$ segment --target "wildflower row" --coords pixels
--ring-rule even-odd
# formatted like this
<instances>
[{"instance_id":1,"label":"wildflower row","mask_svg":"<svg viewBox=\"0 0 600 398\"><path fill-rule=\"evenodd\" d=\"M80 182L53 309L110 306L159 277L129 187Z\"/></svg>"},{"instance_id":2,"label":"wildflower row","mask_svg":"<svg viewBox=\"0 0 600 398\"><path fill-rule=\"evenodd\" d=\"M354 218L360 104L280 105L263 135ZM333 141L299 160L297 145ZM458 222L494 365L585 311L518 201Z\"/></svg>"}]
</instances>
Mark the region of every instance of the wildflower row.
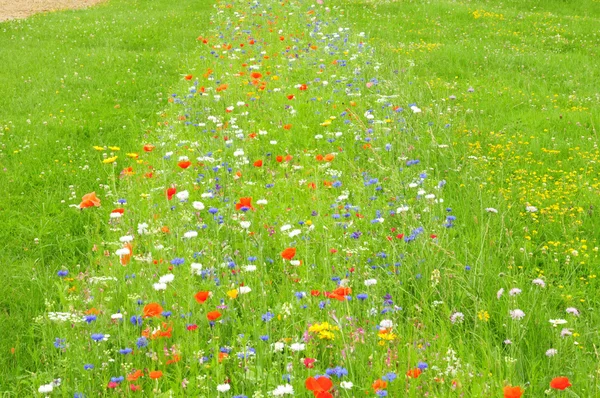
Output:
<instances>
[{"instance_id":1,"label":"wildflower row","mask_svg":"<svg viewBox=\"0 0 600 398\"><path fill-rule=\"evenodd\" d=\"M59 272L61 303L42 318L55 333L54 382L39 387L42 394L57 389L74 396L173 393L178 396L213 396L256 397L297 395L321 397L369 395L403 396L425 391L443 395L476 376L453 349L453 337L461 337L462 329L442 337L434 330L464 323L464 313L439 299L441 290L454 288L440 273L459 265L445 246L452 238L455 217L443 198L445 175L424 160L430 152L445 147L433 140L426 119L418 104L380 76L397 74L396 65L382 64L364 34L345 26L343 9L326 7L321 1L216 2L209 27L199 27L198 48L179 92L172 95L160 125L148 132L136 151L122 154L119 147L97 147L110 176L97 191L86 195L78 206L87 215L96 240L89 265L79 270L66 268ZM505 396L520 397L522 388L505 386ZM560 388L570 386L568 379L553 381ZM516 308L510 315L519 319L526 314Z\"/></svg>"}]
</instances>

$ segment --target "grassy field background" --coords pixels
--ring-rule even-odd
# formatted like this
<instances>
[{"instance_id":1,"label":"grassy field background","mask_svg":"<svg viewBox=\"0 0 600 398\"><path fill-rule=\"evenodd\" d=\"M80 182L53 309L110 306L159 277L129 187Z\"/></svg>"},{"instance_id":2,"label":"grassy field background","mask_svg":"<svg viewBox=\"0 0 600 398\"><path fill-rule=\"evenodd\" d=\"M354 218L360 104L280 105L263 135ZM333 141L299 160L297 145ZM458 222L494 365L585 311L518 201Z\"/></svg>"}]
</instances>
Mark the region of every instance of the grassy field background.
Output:
<instances>
[{"instance_id":1,"label":"grassy field background","mask_svg":"<svg viewBox=\"0 0 600 398\"><path fill-rule=\"evenodd\" d=\"M543 312L549 309L576 306L587 313L579 322L578 344L561 346L561 355L579 357L581 376L558 361L540 361L554 332L551 328L525 328L519 336L525 343L513 351L486 353L486 342L502 336L503 320L491 318L489 329L477 326L467 332L458 354L501 378L518 378L539 392L548 387L545 380L536 384L535 378L567 371L585 387L578 396L598 395L599 356L597 274L600 233L597 229L600 187L598 137L600 118L600 1L430 1L333 1L326 2L342 23L365 33L383 63L378 70L389 92L396 89L401 99L434 110L437 117L429 128L433 142L450 146L443 156L428 150L418 151L420 158L448 182L445 200L452 205L459 231L448 243L455 263L468 264L472 272L463 278L464 300L473 318L484 317L500 278L523 286L539 276L560 293L534 304L529 311ZM139 151L140 142L162 123L170 94L184 89L184 75L196 71L199 43L196 38L206 32L213 2L130 1L114 0L88 10L58 12L0 24L0 95L4 100L0 112L0 220L0 259L6 278L0 289L0 322L5 325L0 345L0 366L4 369L0 390L23 397L36 388L39 359L51 341L43 340L31 321L46 311L46 303L59 300L55 279L57 270L90 262L90 246L96 242L98 218L71 211L64 203L93 190L110 178L106 169L97 167L95 145L120 147L122 152ZM499 217L490 219L484 208L500 209ZM508 362L517 357L511 375L500 362ZM484 341L479 350L468 352L476 341ZM526 212L526 206L535 206L539 212Z\"/></svg>"}]
</instances>

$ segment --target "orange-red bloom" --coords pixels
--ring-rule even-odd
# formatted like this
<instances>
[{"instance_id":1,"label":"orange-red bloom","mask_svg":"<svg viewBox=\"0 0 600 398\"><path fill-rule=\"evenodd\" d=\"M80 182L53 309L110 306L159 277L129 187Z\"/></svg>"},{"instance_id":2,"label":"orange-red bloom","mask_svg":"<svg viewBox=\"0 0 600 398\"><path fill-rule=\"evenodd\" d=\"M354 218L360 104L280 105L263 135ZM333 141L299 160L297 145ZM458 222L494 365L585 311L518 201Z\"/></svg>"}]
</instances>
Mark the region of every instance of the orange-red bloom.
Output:
<instances>
[{"instance_id":1,"label":"orange-red bloom","mask_svg":"<svg viewBox=\"0 0 600 398\"><path fill-rule=\"evenodd\" d=\"M310 377L305 380L305 385L308 390L313 391L314 395L321 397L320 393L324 393L328 392L332 387L333 389L333 384L331 380L326 377L322 376L318 378Z\"/></svg>"},{"instance_id":2,"label":"orange-red bloom","mask_svg":"<svg viewBox=\"0 0 600 398\"><path fill-rule=\"evenodd\" d=\"M257 160L252 164L256 167L262 167L263 163L263 161L259 159L260 160Z\"/></svg>"},{"instance_id":3,"label":"orange-red bloom","mask_svg":"<svg viewBox=\"0 0 600 398\"><path fill-rule=\"evenodd\" d=\"M189 161L180 161L178 164L179 167L183 169L187 169L191 164L191 162Z\"/></svg>"},{"instance_id":4,"label":"orange-red bloom","mask_svg":"<svg viewBox=\"0 0 600 398\"><path fill-rule=\"evenodd\" d=\"M163 376L163 372L159 370L155 371L151 371L149 374L149 377L152 379L158 379L162 377Z\"/></svg>"},{"instance_id":5,"label":"orange-red bloom","mask_svg":"<svg viewBox=\"0 0 600 398\"><path fill-rule=\"evenodd\" d=\"M144 307L143 312L143 316L146 317L157 317L161 315L163 311L163 309L161 305L157 303L149 303Z\"/></svg>"},{"instance_id":6,"label":"orange-red bloom","mask_svg":"<svg viewBox=\"0 0 600 398\"><path fill-rule=\"evenodd\" d=\"M254 209L251 203L252 199L251 197L243 197L242 199L241 197L238 203L236 203L236 210L239 210L245 207L251 209L249 210L254 210Z\"/></svg>"},{"instance_id":7,"label":"orange-red bloom","mask_svg":"<svg viewBox=\"0 0 600 398\"><path fill-rule=\"evenodd\" d=\"M296 248L287 248L281 252L282 259L291 260L295 257L296 253Z\"/></svg>"},{"instance_id":8,"label":"orange-red bloom","mask_svg":"<svg viewBox=\"0 0 600 398\"><path fill-rule=\"evenodd\" d=\"M523 389L519 386L505 386L503 390L504 394L504 398L521 398L521 397L523 393Z\"/></svg>"},{"instance_id":9,"label":"orange-red bloom","mask_svg":"<svg viewBox=\"0 0 600 398\"><path fill-rule=\"evenodd\" d=\"M155 146L151 144L147 144L143 146L143 150L146 152L150 152L154 150Z\"/></svg>"},{"instance_id":10,"label":"orange-red bloom","mask_svg":"<svg viewBox=\"0 0 600 398\"><path fill-rule=\"evenodd\" d=\"M172 187L171 187L167 189L166 194L168 198L168 200L171 200L174 195L175 195L177 191L176 188Z\"/></svg>"},{"instance_id":11,"label":"orange-red bloom","mask_svg":"<svg viewBox=\"0 0 600 398\"><path fill-rule=\"evenodd\" d=\"M550 387L554 389L563 390L564 390L572 385L567 377L557 377L552 379L550 383Z\"/></svg>"},{"instance_id":12,"label":"orange-red bloom","mask_svg":"<svg viewBox=\"0 0 600 398\"><path fill-rule=\"evenodd\" d=\"M189 74L185 76L185 80L192 80L193 76L192 74Z\"/></svg>"},{"instance_id":13,"label":"orange-red bloom","mask_svg":"<svg viewBox=\"0 0 600 398\"><path fill-rule=\"evenodd\" d=\"M126 379L129 381L136 381L138 378L143 377L143 372L140 370L136 370L136 371L127 375Z\"/></svg>"},{"instance_id":14,"label":"orange-red bloom","mask_svg":"<svg viewBox=\"0 0 600 398\"><path fill-rule=\"evenodd\" d=\"M198 303L203 304L210 296L210 292L208 291L201 291L197 293L196 292L195 298Z\"/></svg>"},{"instance_id":15,"label":"orange-red bloom","mask_svg":"<svg viewBox=\"0 0 600 398\"><path fill-rule=\"evenodd\" d=\"M418 378L419 376L422 372L420 368L415 368L408 370L406 374L408 378Z\"/></svg>"},{"instance_id":16,"label":"orange-red bloom","mask_svg":"<svg viewBox=\"0 0 600 398\"><path fill-rule=\"evenodd\" d=\"M86 194L82 197L82 201L79 206L80 209L92 207L99 207L101 203L99 198L97 198L95 192L94 192Z\"/></svg>"},{"instance_id":17,"label":"orange-red bloom","mask_svg":"<svg viewBox=\"0 0 600 398\"><path fill-rule=\"evenodd\" d=\"M221 317L221 313L218 311L212 311L208 313L207 312L207 316L208 320L213 321Z\"/></svg>"},{"instance_id":18,"label":"orange-red bloom","mask_svg":"<svg viewBox=\"0 0 600 398\"><path fill-rule=\"evenodd\" d=\"M126 243L123 247L124 249L128 249L129 251L129 253L120 256L120 261L121 265L126 266L130 261L133 253L133 249L131 244L130 243Z\"/></svg>"},{"instance_id":19,"label":"orange-red bloom","mask_svg":"<svg viewBox=\"0 0 600 398\"><path fill-rule=\"evenodd\" d=\"M376 391L382 390L387 388L388 383L387 382L380 379L378 379L372 384L372 388Z\"/></svg>"}]
</instances>

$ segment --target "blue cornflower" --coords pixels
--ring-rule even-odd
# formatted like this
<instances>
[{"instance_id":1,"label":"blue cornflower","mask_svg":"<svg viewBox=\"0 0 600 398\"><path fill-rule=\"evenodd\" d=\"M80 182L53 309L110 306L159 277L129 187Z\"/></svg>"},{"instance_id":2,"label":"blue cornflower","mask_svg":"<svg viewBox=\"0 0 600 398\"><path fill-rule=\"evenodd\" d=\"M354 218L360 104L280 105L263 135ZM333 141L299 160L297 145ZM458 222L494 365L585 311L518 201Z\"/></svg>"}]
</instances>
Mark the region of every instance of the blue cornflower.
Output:
<instances>
[{"instance_id":1,"label":"blue cornflower","mask_svg":"<svg viewBox=\"0 0 600 398\"><path fill-rule=\"evenodd\" d=\"M66 347L65 343L65 339L55 338L54 344L53 342L55 348L57 348L61 349Z\"/></svg>"},{"instance_id":2,"label":"blue cornflower","mask_svg":"<svg viewBox=\"0 0 600 398\"><path fill-rule=\"evenodd\" d=\"M394 381L397 377L396 373L390 372L388 373L382 377L382 381L383 380L391 382Z\"/></svg>"},{"instance_id":3,"label":"blue cornflower","mask_svg":"<svg viewBox=\"0 0 600 398\"><path fill-rule=\"evenodd\" d=\"M424 370L428 368L428 364L424 362L418 362L417 367L422 370Z\"/></svg>"},{"instance_id":4,"label":"blue cornflower","mask_svg":"<svg viewBox=\"0 0 600 398\"><path fill-rule=\"evenodd\" d=\"M148 339L145 337L141 337L136 340L136 345L138 348L142 348L148 346Z\"/></svg>"},{"instance_id":5,"label":"blue cornflower","mask_svg":"<svg viewBox=\"0 0 600 398\"><path fill-rule=\"evenodd\" d=\"M66 277L68 275L68 271L66 270L61 270L57 272L57 275L60 277Z\"/></svg>"},{"instance_id":6,"label":"blue cornflower","mask_svg":"<svg viewBox=\"0 0 600 398\"><path fill-rule=\"evenodd\" d=\"M120 350L119 349L119 353L125 355L130 354L133 350L130 348L125 348Z\"/></svg>"},{"instance_id":7,"label":"blue cornflower","mask_svg":"<svg viewBox=\"0 0 600 398\"><path fill-rule=\"evenodd\" d=\"M274 314L270 312L266 312L268 313L263 314L262 317L261 317L264 322L267 322L274 318Z\"/></svg>"},{"instance_id":8,"label":"blue cornflower","mask_svg":"<svg viewBox=\"0 0 600 398\"><path fill-rule=\"evenodd\" d=\"M260 339L263 341L267 341L269 340L269 336L267 335L264 335L260 336Z\"/></svg>"},{"instance_id":9,"label":"blue cornflower","mask_svg":"<svg viewBox=\"0 0 600 398\"><path fill-rule=\"evenodd\" d=\"M142 324L143 321L141 316L135 316L135 315L130 318L131 325L132 324L135 326L143 325Z\"/></svg>"},{"instance_id":10,"label":"blue cornflower","mask_svg":"<svg viewBox=\"0 0 600 398\"><path fill-rule=\"evenodd\" d=\"M185 260L184 258L175 258L169 263L176 266L184 264Z\"/></svg>"},{"instance_id":11,"label":"blue cornflower","mask_svg":"<svg viewBox=\"0 0 600 398\"><path fill-rule=\"evenodd\" d=\"M90 370L94 369L94 365L92 364L85 364L84 366L84 370Z\"/></svg>"},{"instance_id":12,"label":"blue cornflower","mask_svg":"<svg viewBox=\"0 0 600 398\"><path fill-rule=\"evenodd\" d=\"M208 209L209 213L214 214L215 214L219 211L217 210L219 209L212 207Z\"/></svg>"},{"instance_id":13,"label":"blue cornflower","mask_svg":"<svg viewBox=\"0 0 600 398\"><path fill-rule=\"evenodd\" d=\"M86 315L84 318L85 322L89 323L88 324L96 320L97 318L97 316L95 315Z\"/></svg>"},{"instance_id":14,"label":"blue cornflower","mask_svg":"<svg viewBox=\"0 0 600 398\"><path fill-rule=\"evenodd\" d=\"M97 334L92 334L91 337L94 341L100 341L104 339L105 337L105 335L100 333L95 333Z\"/></svg>"},{"instance_id":15,"label":"blue cornflower","mask_svg":"<svg viewBox=\"0 0 600 398\"><path fill-rule=\"evenodd\" d=\"M329 376L335 376L339 378L348 375L348 370L345 368L338 366L334 368L329 368L326 370L326 374Z\"/></svg>"},{"instance_id":16,"label":"blue cornflower","mask_svg":"<svg viewBox=\"0 0 600 398\"><path fill-rule=\"evenodd\" d=\"M368 298L368 294L362 293L355 296L360 300L364 300Z\"/></svg>"}]
</instances>

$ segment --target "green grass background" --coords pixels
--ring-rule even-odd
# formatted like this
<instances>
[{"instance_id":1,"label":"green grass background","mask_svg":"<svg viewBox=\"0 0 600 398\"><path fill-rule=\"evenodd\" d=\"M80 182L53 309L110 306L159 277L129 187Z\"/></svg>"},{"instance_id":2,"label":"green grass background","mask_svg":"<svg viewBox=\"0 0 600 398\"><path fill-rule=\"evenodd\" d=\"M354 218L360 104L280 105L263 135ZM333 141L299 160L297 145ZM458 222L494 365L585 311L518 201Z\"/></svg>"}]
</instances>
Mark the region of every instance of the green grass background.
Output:
<instances>
[{"instance_id":1,"label":"green grass background","mask_svg":"<svg viewBox=\"0 0 600 398\"><path fill-rule=\"evenodd\" d=\"M524 281L543 274L565 286L564 302L598 309L595 248L600 234L597 228L599 199L597 132L600 121L600 1L569 1L332 1L328 3L345 9L338 19L367 34L385 61L380 73L395 82L402 100L437 108L443 112L431 134L452 147L447 157L421 154L446 174L449 185L446 201L453 204L463 235L451 244L455 255L475 267L468 294L489 294L483 287L496 281L500 274L517 271ZM70 185L75 185L78 198L108 177L97 162L92 145L118 145L125 151L137 151L145 133L161 122L168 95L194 67L196 40L210 20L212 2L196 0L183 2L113 0L90 9L37 15L24 20L0 23L0 187L0 256L5 282L0 285L0 324L4 325L0 343L1 391L17 391L37 369L38 347L48 344L36 335L31 319L45 311L44 300L54 300L53 277L59 268L86 262L91 241L88 225L93 218L65 210L60 201L69 199ZM588 316L590 334L580 337L589 355L585 371L599 370L593 348L600 343L597 330L598 315ZM559 207L541 222L522 213L527 203ZM483 208L488 206L514 209L501 218L484 222ZM548 370L538 363L522 363L521 374L544 373ZM539 350L530 331L531 355ZM489 355L490 372L498 358ZM572 260L573 249L582 255ZM469 86L476 91L467 96Z\"/></svg>"}]
</instances>

